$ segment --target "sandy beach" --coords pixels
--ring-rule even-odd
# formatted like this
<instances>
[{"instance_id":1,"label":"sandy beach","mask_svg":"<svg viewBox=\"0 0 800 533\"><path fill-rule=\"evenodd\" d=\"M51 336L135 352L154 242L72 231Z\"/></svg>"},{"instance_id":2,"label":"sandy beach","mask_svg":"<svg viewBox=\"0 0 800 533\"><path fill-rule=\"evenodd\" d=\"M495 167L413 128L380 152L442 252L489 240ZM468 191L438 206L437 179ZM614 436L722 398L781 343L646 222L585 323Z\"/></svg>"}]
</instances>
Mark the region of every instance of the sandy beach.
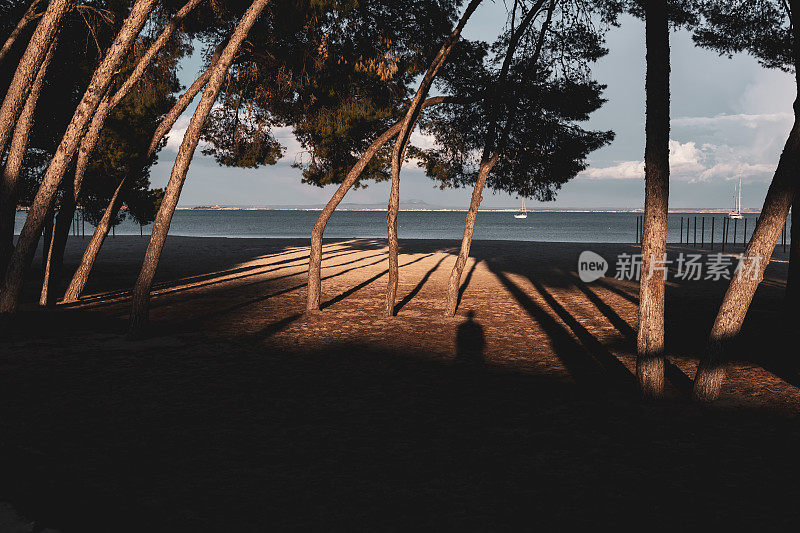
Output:
<instances>
[{"instance_id":1,"label":"sandy beach","mask_svg":"<svg viewBox=\"0 0 800 533\"><path fill-rule=\"evenodd\" d=\"M440 313L456 241L401 241L398 317L380 317L386 280L386 246L379 240L325 241L321 314L305 315L306 240L169 237L161 264L151 308L151 336L135 343L124 339L131 288L148 240L141 237L109 237L81 302L46 312L29 305L0 350L0 409L6 430L2 440L2 493L22 514L67 531L103 530L111 516L117 517L113 530L263 530L268 524L289 528L509 528L519 524L590 526L604 522L755 527L787 525L797 518L800 385L796 360L780 346L789 331L782 316L787 257L779 248L751 307L720 402L707 409L688 403L691 378L727 283L723 281L667 281L668 402L650 405L637 400L634 378L638 283L610 278L583 284L576 273L578 255L589 248L607 258L639 251L635 245L477 241L467 264L458 314L451 320ZM71 274L85 242L71 236L64 269ZM25 301L35 300L41 260L37 254ZM672 245L669 253L711 251Z\"/></svg>"}]
</instances>

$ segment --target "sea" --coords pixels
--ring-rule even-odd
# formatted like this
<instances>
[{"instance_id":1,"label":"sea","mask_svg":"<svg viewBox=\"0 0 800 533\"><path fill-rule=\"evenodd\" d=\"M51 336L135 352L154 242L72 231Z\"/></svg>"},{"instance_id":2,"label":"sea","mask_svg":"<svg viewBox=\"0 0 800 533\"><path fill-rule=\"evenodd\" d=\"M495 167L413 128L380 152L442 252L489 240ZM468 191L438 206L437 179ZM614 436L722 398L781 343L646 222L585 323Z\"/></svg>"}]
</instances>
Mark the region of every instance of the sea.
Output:
<instances>
[{"instance_id":1,"label":"sea","mask_svg":"<svg viewBox=\"0 0 800 533\"><path fill-rule=\"evenodd\" d=\"M504 240L519 241L631 243L636 241L638 221L643 214L633 211L562 211L529 211L526 219L516 219L513 211L481 211L478 215L474 236L478 240ZM180 209L175 212L169 234L179 236L244 238L308 238L320 210L303 209L206 210ZM451 210L401 210L398 216L398 231L400 239L460 239L463 234L466 211ZM343 210L335 213L327 225L325 238L386 238L386 211L370 210ZM697 242L710 242L713 223L714 242L720 242L722 235L722 222L728 212L678 212L669 214L668 242L692 242L696 233ZM151 224L142 227L128 218L114 229L115 235L149 235ZM742 220L736 222L737 243L749 238L755 225L757 213L747 213ZM78 233L90 234L94 228L87 222L83 225L80 221L76 224ZM16 233L22 228L26 213L19 211L16 220ZM728 240L732 239L735 227L731 222Z\"/></svg>"}]
</instances>

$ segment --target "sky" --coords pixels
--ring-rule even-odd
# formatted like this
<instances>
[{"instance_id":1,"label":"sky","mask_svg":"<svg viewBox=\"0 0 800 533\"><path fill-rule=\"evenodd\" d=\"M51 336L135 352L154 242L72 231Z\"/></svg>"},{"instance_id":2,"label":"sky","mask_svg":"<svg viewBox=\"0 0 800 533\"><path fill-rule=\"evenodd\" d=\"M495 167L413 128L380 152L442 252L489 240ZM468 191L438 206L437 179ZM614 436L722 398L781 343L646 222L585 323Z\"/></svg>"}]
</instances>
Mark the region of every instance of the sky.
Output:
<instances>
[{"instance_id":1,"label":"sky","mask_svg":"<svg viewBox=\"0 0 800 533\"><path fill-rule=\"evenodd\" d=\"M759 208L762 202L792 123L792 103L796 94L791 74L762 68L754 58L742 54L731 59L694 46L686 30L671 33L671 112L670 159L671 175L670 208L731 208L735 184L742 178L743 208ZM609 54L594 65L594 78L607 86L604 96L608 101L586 124L590 129L613 130L617 135L612 144L589 155L589 168L561 188L554 202L525 201L530 208L641 208L643 204L644 103L645 55L643 22L631 17L622 17L620 26L607 35ZM289 128L281 128L275 135L287 148L285 156L277 165L251 169L222 168L197 150L181 195L180 206L211 205L268 206L325 204L336 187L318 188L300 183L300 171L291 167L300 149ZM412 162L401 170L400 201L420 200L436 206L467 208L472 189L440 189ZM464 33L467 38L492 40L505 22L505 9L501 0L484 3L470 20ZM194 109L194 104L177 122L150 175L153 187L165 186L183 134ZM369 184L368 188L350 191L344 203L382 204L388 200L388 183ZM516 196L485 191L482 208L516 208L520 201ZM180 75L182 83L188 86L201 70L198 54L183 62Z\"/></svg>"}]
</instances>

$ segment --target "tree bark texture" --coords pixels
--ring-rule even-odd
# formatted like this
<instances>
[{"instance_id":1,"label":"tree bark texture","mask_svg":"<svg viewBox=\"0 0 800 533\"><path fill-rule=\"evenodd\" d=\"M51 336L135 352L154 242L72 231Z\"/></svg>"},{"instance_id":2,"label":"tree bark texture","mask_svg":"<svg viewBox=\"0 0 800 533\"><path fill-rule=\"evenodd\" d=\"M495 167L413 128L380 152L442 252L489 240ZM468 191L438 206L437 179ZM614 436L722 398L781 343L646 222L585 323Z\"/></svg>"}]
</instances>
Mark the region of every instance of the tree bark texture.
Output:
<instances>
[{"instance_id":1,"label":"tree bark texture","mask_svg":"<svg viewBox=\"0 0 800 533\"><path fill-rule=\"evenodd\" d=\"M83 255L80 263L67 289L62 303L69 303L77 301L80 297L87 282L96 258L109 231L112 216L115 215L119 206L118 199L125 182L124 178L117 187L107 208L97 226Z\"/></svg>"},{"instance_id":2,"label":"tree bark texture","mask_svg":"<svg viewBox=\"0 0 800 533\"><path fill-rule=\"evenodd\" d=\"M98 254L108 234L111 222L120 208L121 202L118 201L118 197L127 179L123 179L109 202L103 216L97 226L68 287L64 297L63 303L70 303L76 301L82 294ZM163 137L169 132L176 121L207 82L223 48L220 44L212 57L210 66L191 85L178 100L158 125L152 138L146 157L147 160L156 150Z\"/></svg>"},{"instance_id":3,"label":"tree bark texture","mask_svg":"<svg viewBox=\"0 0 800 533\"><path fill-rule=\"evenodd\" d=\"M430 65L405 115L393 149L392 160L392 178L391 189L387 211L387 226L389 253L389 273L384 312L386 316L394 316L396 297L399 279L398 263L399 245L397 237L397 217L399 210L399 175L410 135L415 125L421 111L423 102L438 72L457 41L465 25L482 0L471 0L457 25Z\"/></svg>"},{"instance_id":4,"label":"tree bark texture","mask_svg":"<svg viewBox=\"0 0 800 533\"><path fill-rule=\"evenodd\" d=\"M167 234L193 154L199 141L202 129L225 80L229 68L242 42L270 0L255 0L249 7L233 33L214 68L201 99L188 126L175 161L167 187L152 230L151 236L142 266L134 287L129 324L129 336L135 337L141 334L147 323L149 307L149 293Z\"/></svg>"},{"instance_id":5,"label":"tree bark texture","mask_svg":"<svg viewBox=\"0 0 800 533\"><path fill-rule=\"evenodd\" d=\"M106 120L113 110L130 92L159 52L169 40L189 13L199 4L201 0L189 0L176 14L164 28L159 36L139 60L133 71L118 90L112 94L107 92L94 114L88 130L80 143L72 188L73 199L65 198L56 218L53 243L40 298L40 305L51 306L55 303L55 289L59 283L62 271L64 251L88 164L99 139Z\"/></svg>"},{"instance_id":6,"label":"tree bark texture","mask_svg":"<svg viewBox=\"0 0 800 533\"><path fill-rule=\"evenodd\" d=\"M35 252L44 221L44 216L51 207L54 197L68 167L74 158L79 143L102 97L107 90L118 67L156 4L156 0L137 0L114 41L107 51L102 61L95 71L89 84L44 175L42 182L37 192L8 265L0 291L0 313L16 312L25 269L30 263Z\"/></svg>"},{"instance_id":7,"label":"tree bark texture","mask_svg":"<svg viewBox=\"0 0 800 533\"><path fill-rule=\"evenodd\" d=\"M693 391L694 400L701 402L712 402L718 398L724 381L727 349L739 333L747 312L785 224L791 204L796 193L800 176L800 119L798 113L798 101L795 105L796 112L795 121L780 158L779 163L768 191L756 227L743 255L746 266L753 267L753 272L733 276L722 302L710 334L704 355L697 369Z\"/></svg>"},{"instance_id":8,"label":"tree bark texture","mask_svg":"<svg viewBox=\"0 0 800 533\"><path fill-rule=\"evenodd\" d=\"M1 64L11 49L17 39L22 32L36 17L36 10L41 2L43 0L33 0L21 19L16 26L11 32L0 50L0 64Z\"/></svg>"},{"instance_id":9,"label":"tree bark texture","mask_svg":"<svg viewBox=\"0 0 800 533\"><path fill-rule=\"evenodd\" d=\"M446 291L444 316L449 317L454 316L458 305L458 295L464 268L469 255L478 211L482 198L482 192L489 174L501 156L504 147L507 130L502 139L498 139L498 123L503 104L499 99L507 98L505 87L510 67L520 40L538 14L545 0L539 0L528 12L510 37L506 54L497 79L494 84L493 106L490 115L486 141L479 169L478 178L474 186L470 204L467 214L460 250L450 275ZM544 37L551 20L555 2L551 0L537 43L532 63L534 69L537 64Z\"/></svg>"},{"instance_id":10,"label":"tree bark texture","mask_svg":"<svg viewBox=\"0 0 800 533\"><path fill-rule=\"evenodd\" d=\"M15 127L0 185L0 278L4 274L8 260L13 250L13 236L18 196L19 179L28 145L29 137L33 126L35 110L45 77L57 45L57 39L54 39L34 81L22 112Z\"/></svg>"},{"instance_id":11,"label":"tree bark texture","mask_svg":"<svg viewBox=\"0 0 800 533\"><path fill-rule=\"evenodd\" d=\"M10 138L27 99L33 82L49 49L59 30L64 15L71 9L74 0L51 0L46 10L32 36L26 49L19 62L0 108L0 155L5 152Z\"/></svg>"},{"instance_id":12,"label":"tree bark texture","mask_svg":"<svg viewBox=\"0 0 800 533\"><path fill-rule=\"evenodd\" d=\"M76 201L80 193L84 176L91 156L96 146L107 118L117 105L126 97L141 78L160 50L164 47L183 21L202 0L189 0L175 15L164 28L158 37L139 60L133 71L123 84L113 95L103 98L94 115L88 130L81 142L77 158L75 174L75 193Z\"/></svg>"},{"instance_id":13,"label":"tree bark texture","mask_svg":"<svg viewBox=\"0 0 800 533\"><path fill-rule=\"evenodd\" d=\"M744 275L734 275L726 292L709 336L705 352L698 366L693 387L693 400L705 403L714 401L719 397L725 375L725 366L728 360L727 351L739 333L750 305L786 222L790 208L800 189L800 117L800 18L800 0L789 0L792 21L794 62L797 97L793 106L795 120L781 155L753 233L743 255L746 265L752 269Z\"/></svg>"},{"instance_id":14,"label":"tree bark texture","mask_svg":"<svg viewBox=\"0 0 800 533\"><path fill-rule=\"evenodd\" d=\"M640 281L640 294L636 373L641 394L647 398L659 398L663 396L664 382L664 314L665 280L661 269L666 247L669 187L670 69L669 31L666 0L654 0L646 2L646 136L645 159L645 201L641 252L642 258Z\"/></svg>"}]
</instances>

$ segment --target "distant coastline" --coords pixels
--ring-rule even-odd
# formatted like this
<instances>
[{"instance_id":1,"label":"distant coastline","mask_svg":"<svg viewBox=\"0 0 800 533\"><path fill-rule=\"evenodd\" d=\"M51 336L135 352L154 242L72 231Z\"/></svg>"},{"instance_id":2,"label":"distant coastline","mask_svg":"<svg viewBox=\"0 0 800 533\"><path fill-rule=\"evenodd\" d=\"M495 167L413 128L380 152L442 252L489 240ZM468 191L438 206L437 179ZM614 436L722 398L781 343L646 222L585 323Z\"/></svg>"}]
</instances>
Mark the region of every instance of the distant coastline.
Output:
<instances>
[{"instance_id":1,"label":"distant coastline","mask_svg":"<svg viewBox=\"0 0 800 533\"><path fill-rule=\"evenodd\" d=\"M281 206L277 205L265 206L204 206L181 206L176 210L193 211L322 211L322 206L293 205ZM643 213L643 208L568 208L527 208L528 212L541 213ZM413 212L466 212L467 208L459 207L443 207L435 206L425 207L400 205L400 211ZM673 208L668 211L672 214L700 213L717 214L727 214L731 208L720 207L716 208ZM337 208L338 211L373 212L386 210L386 206L360 205L342 205ZM505 208L480 208L480 212L516 212L519 208L511 207ZM760 208L743 208L741 213L750 214L760 214Z\"/></svg>"},{"instance_id":2,"label":"distant coastline","mask_svg":"<svg viewBox=\"0 0 800 533\"><path fill-rule=\"evenodd\" d=\"M179 206L176 210L183 211L321 211L324 206L300 205L268 205L260 206L252 205L248 206L240 205L199 205L195 206ZM548 208L527 208L528 212L537 213L643 213L643 208L592 208L570 207L560 208L550 207ZM466 208L462 207L422 206L416 203L405 205L401 203L399 211L414 212L467 212ZM713 208L669 208L669 214L728 214L731 208L721 207ZM382 212L386 210L386 206L369 204L343 204L338 207L337 211L374 212ZM479 212L515 212L519 209L515 207L508 207L504 208L480 208ZM744 214L756 215L760 213L760 208L741 208ZM29 206L17 206L17 211L24 212L29 211Z\"/></svg>"},{"instance_id":3,"label":"distant coastline","mask_svg":"<svg viewBox=\"0 0 800 533\"><path fill-rule=\"evenodd\" d=\"M244 209L234 206L223 206L217 205L211 206L204 205L200 206L195 206L187 209L193 210L218 211L240 211ZM185 209L187 208L177 208L180 209Z\"/></svg>"}]
</instances>

